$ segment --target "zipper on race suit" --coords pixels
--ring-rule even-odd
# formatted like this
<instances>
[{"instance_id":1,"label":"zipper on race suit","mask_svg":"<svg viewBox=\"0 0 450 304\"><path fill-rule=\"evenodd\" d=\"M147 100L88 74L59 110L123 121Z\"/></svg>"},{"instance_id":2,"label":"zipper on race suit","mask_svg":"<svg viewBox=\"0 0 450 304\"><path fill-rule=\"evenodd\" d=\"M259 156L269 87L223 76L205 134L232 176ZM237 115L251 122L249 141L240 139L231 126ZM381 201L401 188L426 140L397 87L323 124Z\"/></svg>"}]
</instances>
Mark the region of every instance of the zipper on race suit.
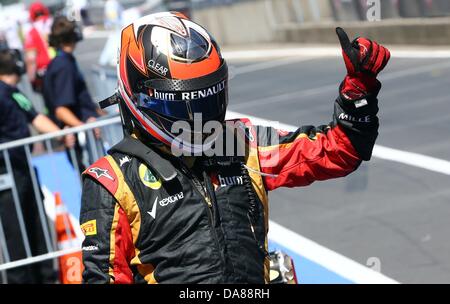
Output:
<instances>
[{"instance_id":1,"label":"zipper on race suit","mask_svg":"<svg viewBox=\"0 0 450 304\"><path fill-rule=\"evenodd\" d=\"M252 182L250 176L248 172L249 168L245 164L241 164L242 166L242 174L248 195L249 200L250 204L249 209L247 213L247 216L250 227L251 232L253 236L255 243L258 248L260 253L266 258L270 256L264 245L258 240L255 229L255 223L257 220L255 217L258 211L256 199L255 194L252 188Z\"/></svg>"},{"instance_id":2,"label":"zipper on race suit","mask_svg":"<svg viewBox=\"0 0 450 304\"><path fill-rule=\"evenodd\" d=\"M225 267L225 257L222 250L217 234L215 227L213 204L210 193L207 188L203 186L201 182L187 167L184 162L180 160L181 168L183 172L189 177L193 186L196 191L200 194L207 206L207 210L209 223L211 231L223 265ZM203 178L209 178L208 176Z\"/></svg>"},{"instance_id":3,"label":"zipper on race suit","mask_svg":"<svg viewBox=\"0 0 450 304\"><path fill-rule=\"evenodd\" d=\"M211 214L211 219L213 220L214 219L213 212L214 207L213 206L213 200L212 195L215 195L210 193L210 189L207 188L207 186L203 186L202 182L192 173L182 161L180 161L181 167L183 172L191 179L192 183L195 187L195 188L201 195L208 206L210 210ZM207 182L206 178L210 178L204 175L203 177L205 180L205 185Z\"/></svg>"},{"instance_id":4,"label":"zipper on race suit","mask_svg":"<svg viewBox=\"0 0 450 304\"><path fill-rule=\"evenodd\" d=\"M219 222L220 220L219 211L217 203L217 199L215 193L214 187L208 174L204 170L203 175L204 183L205 185L204 190L206 191L207 197L209 200L210 206L212 209L213 213L213 217L214 223Z\"/></svg>"}]
</instances>

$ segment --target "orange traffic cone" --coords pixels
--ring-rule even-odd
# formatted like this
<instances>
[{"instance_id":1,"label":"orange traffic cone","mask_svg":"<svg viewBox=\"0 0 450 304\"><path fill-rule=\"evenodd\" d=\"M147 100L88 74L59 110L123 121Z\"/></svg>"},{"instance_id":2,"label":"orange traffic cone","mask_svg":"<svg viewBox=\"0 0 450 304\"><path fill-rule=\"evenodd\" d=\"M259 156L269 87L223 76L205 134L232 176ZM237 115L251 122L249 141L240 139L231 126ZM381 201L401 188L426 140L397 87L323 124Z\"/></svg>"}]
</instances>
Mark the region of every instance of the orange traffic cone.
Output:
<instances>
[{"instance_id":1,"label":"orange traffic cone","mask_svg":"<svg viewBox=\"0 0 450 304\"><path fill-rule=\"evenodd\" d=\"M55 197L56 213L55 222L57 241L59 250L64 250L76 247L79 243L68 213L63 203L59 193L55 193ZM59 258L60 274L60 282L63 284L80 284L82 280L82 273L83 269L82 260L82 255L81 250L76 252L64 255Z\"/></svg>"}]
</instances>

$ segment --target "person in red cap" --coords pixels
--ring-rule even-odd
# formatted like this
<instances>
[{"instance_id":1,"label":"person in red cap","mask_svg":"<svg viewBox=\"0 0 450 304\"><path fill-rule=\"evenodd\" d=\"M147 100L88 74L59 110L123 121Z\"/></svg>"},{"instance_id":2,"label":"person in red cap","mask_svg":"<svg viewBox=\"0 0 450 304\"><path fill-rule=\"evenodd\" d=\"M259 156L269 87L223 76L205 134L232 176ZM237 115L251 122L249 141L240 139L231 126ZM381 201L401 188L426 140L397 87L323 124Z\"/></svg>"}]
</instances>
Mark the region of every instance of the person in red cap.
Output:
<instances>
[{"instance_id":1,"label":"person in red cap","mask_svg":"<svg viewBox=\"0 0 450 304\"><path fill-rule=\"evenodd\" d=\"M26 36L24 48L25 52L25 58L27 69L27 74L30 81L35 92L40 93L42 92L42 80L48 65L54 56L54 50L48 46L48 36L50 32L51 25L53 21L48 8L41 1L36 1L31 4L29 8L29 16L31 23L31 27Z\"/></svg>"}]
</instances>

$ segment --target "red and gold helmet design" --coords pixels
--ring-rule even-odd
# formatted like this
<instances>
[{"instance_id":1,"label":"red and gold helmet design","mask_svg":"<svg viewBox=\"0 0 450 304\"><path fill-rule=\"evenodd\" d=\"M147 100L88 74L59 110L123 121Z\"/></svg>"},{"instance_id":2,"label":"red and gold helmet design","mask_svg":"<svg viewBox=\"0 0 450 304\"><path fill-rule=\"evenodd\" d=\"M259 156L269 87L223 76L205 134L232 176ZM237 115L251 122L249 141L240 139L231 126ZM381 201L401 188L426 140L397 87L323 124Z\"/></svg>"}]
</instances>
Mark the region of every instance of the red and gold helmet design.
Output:
<instances>
[{"instance_id":1,"label":"red and gold helmet design","mask_svg":"<svg viewBox=\"0 0 450 304\"><path fill-rule=\"evenodd\" d=\"M183 121L193 125L195 117L201 114L202 122L205 123L212 120L223 121L225 116L228 100L228 71L226 63L222 57L218 45L206 30L183 15L175 12L167 12L144 16L122 29L117 68L119 101L124 124L130 125L130 119L134 127L159 142L172 146L176 136L171 129L175 121ZM191 152L196 147L187 147Z\"/></svg>"}]
</instances>

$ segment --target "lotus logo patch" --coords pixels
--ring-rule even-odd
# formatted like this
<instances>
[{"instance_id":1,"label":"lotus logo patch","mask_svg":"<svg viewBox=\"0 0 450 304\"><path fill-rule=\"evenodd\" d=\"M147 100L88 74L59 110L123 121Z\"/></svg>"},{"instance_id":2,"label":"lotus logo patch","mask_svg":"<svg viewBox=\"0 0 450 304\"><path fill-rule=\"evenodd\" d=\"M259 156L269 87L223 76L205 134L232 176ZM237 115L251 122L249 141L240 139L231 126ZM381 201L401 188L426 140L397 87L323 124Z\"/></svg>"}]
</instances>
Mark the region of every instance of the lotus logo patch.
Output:
<instances>
[{"instance_id":1,"label":"lotus logo patch","mask_svg":"<svg viewBox=\"0 0 450 304\"><path fill-rule=\"evenodd\" d=\"M155 176L152 172L145 164L141 164L139 167L139 175L141 180L144 185L154 190L157 190L161 188L161 181L155 177Z\"/></svg>"}]
</instances>

